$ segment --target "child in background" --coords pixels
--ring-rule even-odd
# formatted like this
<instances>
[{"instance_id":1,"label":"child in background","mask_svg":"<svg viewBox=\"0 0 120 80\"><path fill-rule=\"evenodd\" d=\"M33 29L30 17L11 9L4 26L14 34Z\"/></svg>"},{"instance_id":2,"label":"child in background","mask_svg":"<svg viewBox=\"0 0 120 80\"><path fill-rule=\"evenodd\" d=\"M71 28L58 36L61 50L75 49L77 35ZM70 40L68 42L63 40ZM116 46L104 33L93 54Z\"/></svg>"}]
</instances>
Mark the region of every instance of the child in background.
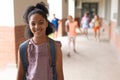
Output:
<instances>
[{"instance_id":1,"label":"child in background","mask_svg":"<svg viewBox=\"0 0 120 80\"><path fill-rule=\"evenodd\" d=\"M70 45L72 41L73 45L73 50L76 54L77 52L75 46L75 41L77 33L76 30L77 27L80 31L80 28L78 26L78 22L74 20L72 16L69 16L68 19L69 21L66 27L67 27L68 35L68 57L70 57L70 53L71 47Z\"/></svg>"},{"instance_id":2,"label":"child in background","mask_svg":"<svg viewBox=\"0 0 120 80\"><path fill-rule=\"evenodd\" d=\"M89 15L87 12L83 14L85 15L82 17L81 23L83 30L83 35L84 33L87 37L88 39L88 32L89 24L90 20Z\"/></svg>"},{"instance_id":3,"label":"child in background","mask_svg":"<svg viewBox=\"0 0 120 80\"><path fill-rule=\"evenodd\" d=\"M57 38L58 30L59 23L59 19L55 17L57 16L54 14L53 13L53 18L51 22L54 26L55 30L54 34L54 38Z\"/></svg>"},{"instance_id":4,"label":"child in background","mask_svg":"<svg viewBox=\"0 0 120 80\"><path fill-rule=\"evenodd\" d=\"M98 15L95 15L94 18L95 19L91 21L94 21L94 29L93 27L94 31L94 36L96 41L100 41L100 30L101 22Z\"/></svg>"}]
</instances>

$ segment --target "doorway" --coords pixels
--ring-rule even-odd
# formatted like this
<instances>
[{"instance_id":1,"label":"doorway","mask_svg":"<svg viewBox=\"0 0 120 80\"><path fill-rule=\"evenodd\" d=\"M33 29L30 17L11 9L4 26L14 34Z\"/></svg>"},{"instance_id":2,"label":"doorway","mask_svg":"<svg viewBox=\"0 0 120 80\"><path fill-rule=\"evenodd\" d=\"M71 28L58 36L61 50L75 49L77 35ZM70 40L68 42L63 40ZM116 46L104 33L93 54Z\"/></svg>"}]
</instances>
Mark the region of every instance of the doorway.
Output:
<instances>
[{"instance_id":1,"label":"doorway","mask_svg":"<svg viewBox=\"0 0 120 80\"><path fill-rule=\"evenodd\" d=\"M82 3L82 8L81 15L82 13L81 18L83 16L85 12L88 12L89 14L90 19L92 19L94 15L94 14L98 14L98 3Z\"/></svg>"}]
</instances>

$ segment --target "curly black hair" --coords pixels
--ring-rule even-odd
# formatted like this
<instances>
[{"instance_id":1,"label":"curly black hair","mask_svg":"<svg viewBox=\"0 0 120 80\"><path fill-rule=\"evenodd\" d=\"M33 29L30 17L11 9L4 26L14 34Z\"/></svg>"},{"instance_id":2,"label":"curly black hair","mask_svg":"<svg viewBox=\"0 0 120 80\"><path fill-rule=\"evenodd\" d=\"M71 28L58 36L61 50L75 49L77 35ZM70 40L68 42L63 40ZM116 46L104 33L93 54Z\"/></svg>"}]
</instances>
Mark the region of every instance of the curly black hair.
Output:
<instances>
[{"instance_id":1,"label":"curly black hair","mask_svg":"<svg viewBox=\"0 0 120 80\"><path fill-rule=\"evenodd\" d=\"M42 1L41 3L37 3L34 7L34 5L28 7L23 16L23 18L26 24L25 35L26 38L30 38L33 37L33 34L30 29L29 24L29 19L32 14L38 13L39 14L48 21L48 27L46 29L46 35L48 35L54 32L54 27L52 23L50 23L50 22L47 18L48 13L49 14L48 10L45 6L45 3L44 5Z\"/></svg>"}]
</instances>

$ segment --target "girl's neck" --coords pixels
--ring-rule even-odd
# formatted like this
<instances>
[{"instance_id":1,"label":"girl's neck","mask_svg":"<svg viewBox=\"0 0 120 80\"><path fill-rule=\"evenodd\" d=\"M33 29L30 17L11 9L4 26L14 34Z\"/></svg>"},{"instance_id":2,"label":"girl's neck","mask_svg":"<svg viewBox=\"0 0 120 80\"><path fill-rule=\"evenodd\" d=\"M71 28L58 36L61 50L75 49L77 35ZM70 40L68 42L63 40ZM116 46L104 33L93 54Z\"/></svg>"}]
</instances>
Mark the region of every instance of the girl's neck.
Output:
<instances>
[{"instance_id":1,"label":"girl's neck","mask_svg":"<svg viewBox=\"0 0 120 80\"><path fill-rule=\"evenodd\" d=\"M39 45L40 44L46 42L48 42L48 38L49 37L45 36L41 38L39 37L33 37L33 41L34 43Z\"/></svg>"}]
</instances>

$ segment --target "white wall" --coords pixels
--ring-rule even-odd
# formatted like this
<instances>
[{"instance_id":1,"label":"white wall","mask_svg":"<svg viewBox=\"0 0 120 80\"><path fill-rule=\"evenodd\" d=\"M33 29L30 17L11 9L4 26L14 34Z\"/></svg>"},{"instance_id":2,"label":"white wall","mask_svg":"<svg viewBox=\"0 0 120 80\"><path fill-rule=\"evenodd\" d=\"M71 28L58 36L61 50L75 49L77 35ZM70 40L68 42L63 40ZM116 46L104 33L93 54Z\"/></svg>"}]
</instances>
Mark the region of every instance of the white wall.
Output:
<instances>
[{"instance_id":1,"label":"white wall","mask_svg":"<svg viewBox=\"0 0 120 80\"><path fill-rule=\"evenodd\" d=\"M47 3L47 0L13 0L15 1L14 5L16 6L14 6L15 8L14 12L15 10L15 25L23 25L24 24L23 19L23 15L25 11L29 5L34 5L39 2L43 1L43 2Z\"/></svg>"},{"instance_id":2,"label":"white wall","mask_svg":"<svg viewBox=\"0 0 120 80\"><path fill-rule=\"evenodd\" d=\"M29 5L33 4L33 5L38 2L45 1L43 2L47 2L47 0L3 0L2 2L1 0L0 7L0 11L1 9L0 14L0 26L14 27L16 25L23 25L23 18L22 17L25 10Z\"/></svg>"},{"instance_id":3,"label":"white wall","mask_svg":"<svg viewBox=\"0 0 120 80\"><path fill-rule=\"evenodd\" d=\"M68 0L68 14L74 17L75 17L75 0Z\"/></svg>"},{"instance_id":4,"label":"white wall","mask_svg":"<svg viewBox=\"0 0 120 80\"><path fill-rule=\"evenodd\" d=\"M56 17L60 19L62 19L62 0L48 0L49 8L49 19L50 21L53 17L53 14L56 14Z\"/></svg>"},{"instance_id":5,"label":"white wall","mask_svg":"<svg viewBox=\"0 0 120 80\"><path fill-rule=\"evenodd\" d=\"M99 9L98 14L98 15L103 18L104 18L105 14L105 7L104 9L105 5L105 1L104 3L105 0L100 0L99 2L98 11Z\"/></svg>"},{"instance_id":6,"label":"white wall","mask_svg":"<svg viewBox=\"0 0 120 80\"><path fill-rule=\"evenodd\" d=\"M14 4L13 0L2 0L0 4L0 26L8 26L9 27L14 26L14 6L13 2Z\"/></svg>"},{"instance_id":7,"label":"white wall","mask_svg":"<svg viewBox=\"0 0 120 80\"><path fill-rule=\"evenodd\" d=\"M117 21L118 9L118 0L112 0L111 5L111 20L116 22Z\"/></svg>"}]
</instances>

